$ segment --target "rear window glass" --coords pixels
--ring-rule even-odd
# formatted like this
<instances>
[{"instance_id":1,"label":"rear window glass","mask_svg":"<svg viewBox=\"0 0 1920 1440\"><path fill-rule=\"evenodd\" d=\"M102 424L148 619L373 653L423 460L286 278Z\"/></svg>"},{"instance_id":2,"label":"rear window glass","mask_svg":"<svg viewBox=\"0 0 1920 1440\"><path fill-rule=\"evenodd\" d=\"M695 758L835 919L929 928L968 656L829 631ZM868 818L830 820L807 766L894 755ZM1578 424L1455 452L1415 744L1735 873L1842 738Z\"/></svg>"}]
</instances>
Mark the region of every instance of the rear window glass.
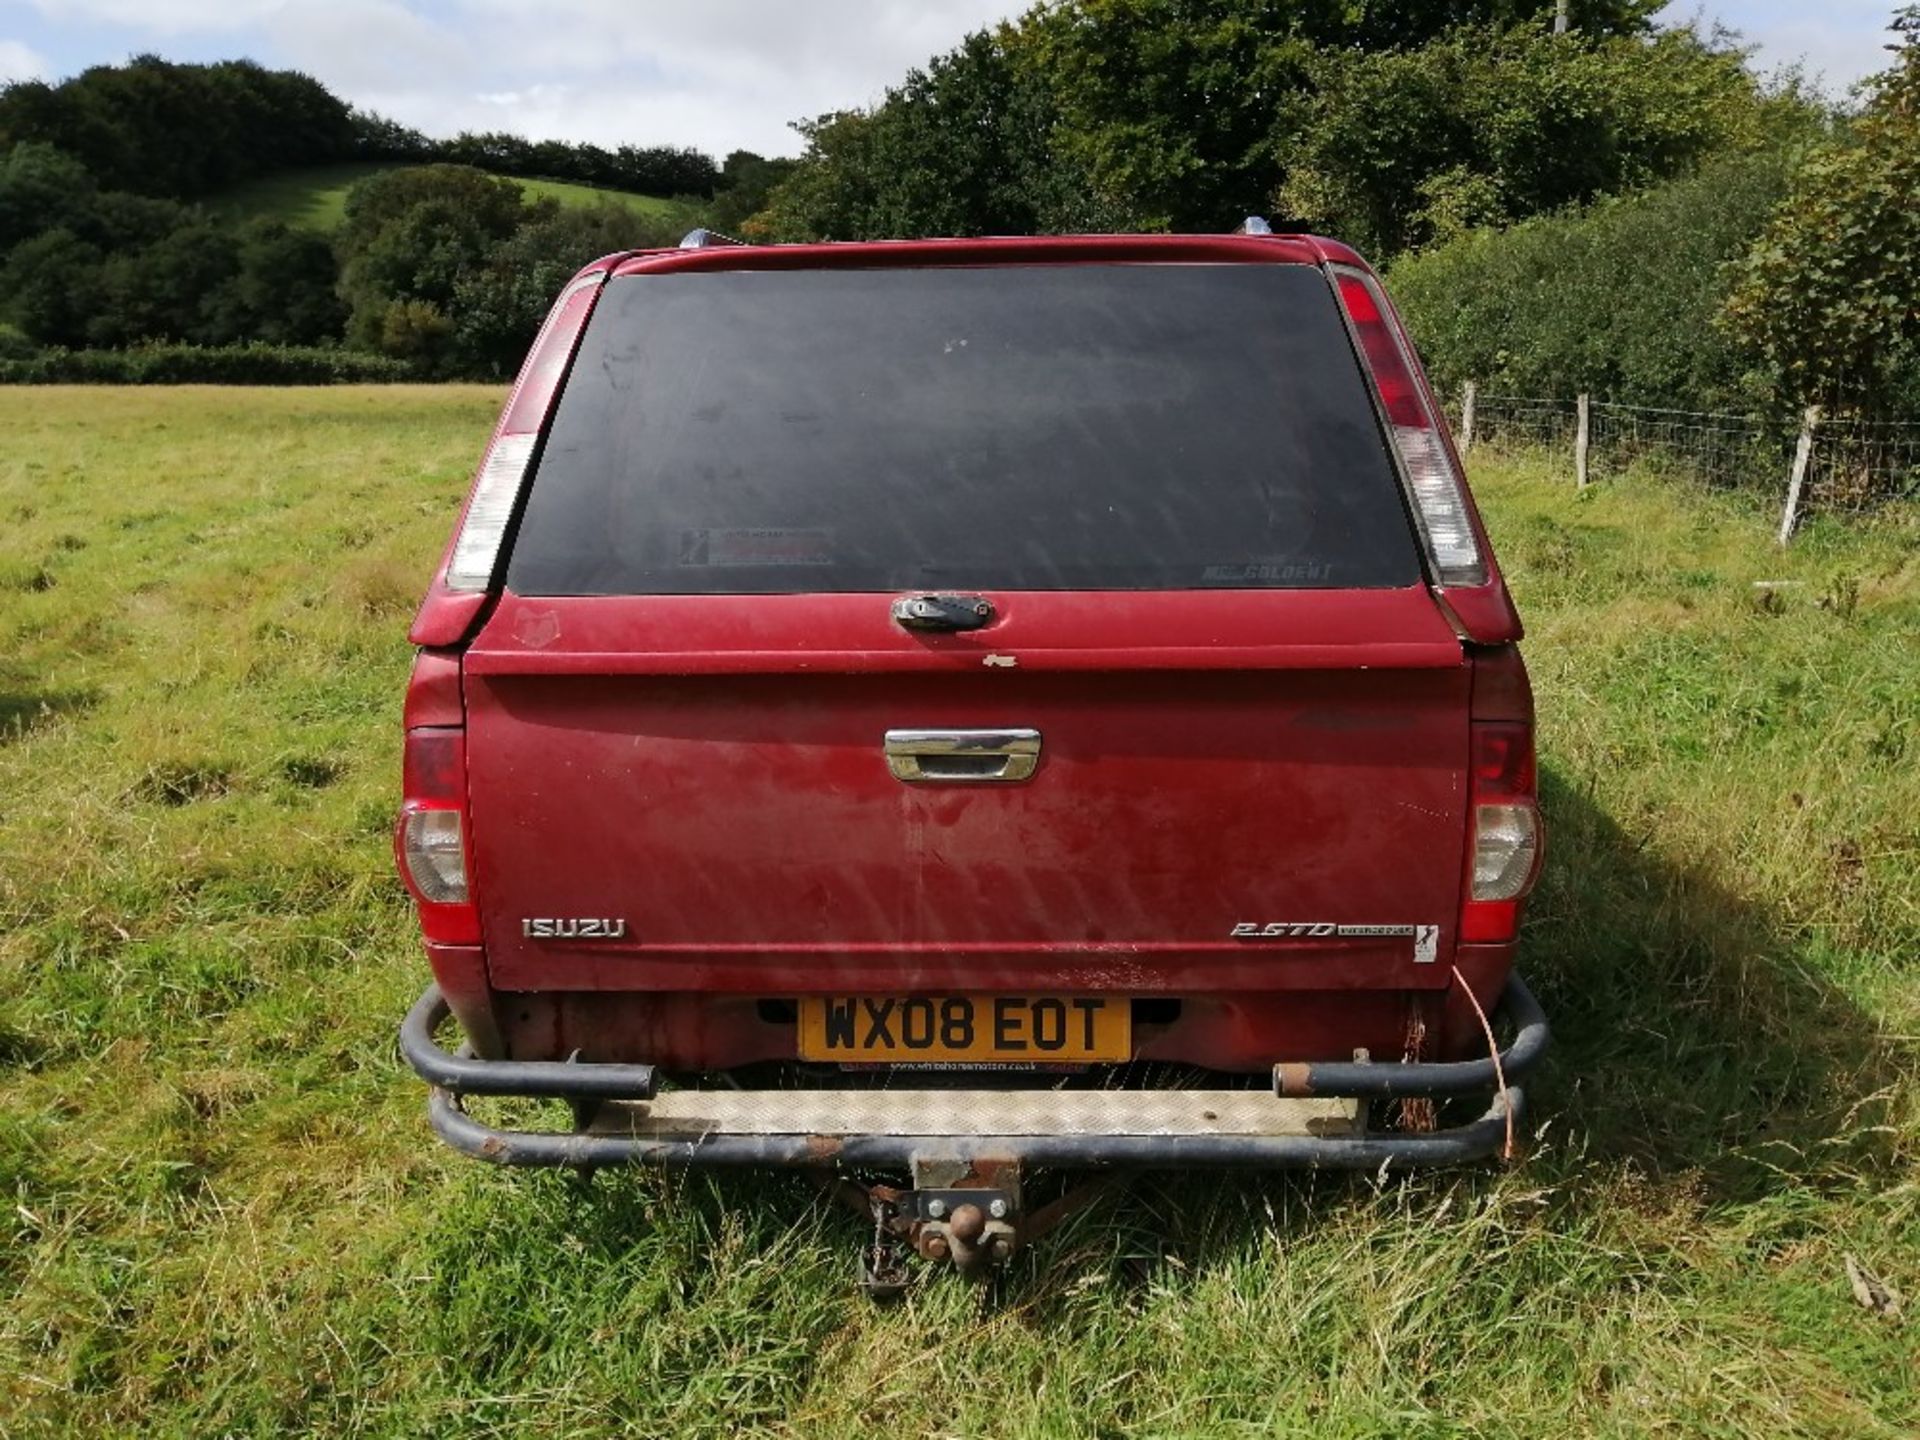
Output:
<instances>
[{"instance_id":1,"label":"rear window glass","mask_svg":"<svg viewBox=\"0 0 1920 1440\"><path fill-rule=\"evenodd\" d=\"M520 594L749 594L844 591L1391 587L1420 579L1416 545L1366 388L1325 277L1306 266L1152 264L686 273L615 278L599 301L558 405L509 561L508 585Z\"/></svg>"}]
</instances>

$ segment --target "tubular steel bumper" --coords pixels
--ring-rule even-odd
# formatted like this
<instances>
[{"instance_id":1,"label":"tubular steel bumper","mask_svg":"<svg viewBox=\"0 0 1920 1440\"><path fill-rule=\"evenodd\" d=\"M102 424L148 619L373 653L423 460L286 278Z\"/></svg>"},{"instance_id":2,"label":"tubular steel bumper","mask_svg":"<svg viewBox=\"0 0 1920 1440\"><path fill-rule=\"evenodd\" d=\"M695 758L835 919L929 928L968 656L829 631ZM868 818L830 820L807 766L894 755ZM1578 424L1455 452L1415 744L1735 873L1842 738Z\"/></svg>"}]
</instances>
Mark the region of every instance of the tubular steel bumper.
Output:
<instances>
[{"instance_id":1,"label":"tubular steel bumper","mask_svg":"<svg viewBox=\"0 0 1920 1440\"><path fill-rule=\"evenodd\" d=\"M1498 1059L1447 1063L1313 1063L1276 1065L1273 1093L1190 1091L1017 1092L674 1092L656 1097L655 1070L649 1065L487 1060L445 1050L432 1037L449 1012L436 986L429 986L407 1015L400 1036L402 1054L430 1086L429 1116L436 1134L458 1151L499 1165L592 1168L637 1164L782 1168L857 1167L904 1169L928 1154L1072 1169L1248 1168L1398 1169L1464 1163L1494 1155L1518 1127L1525 1107L1520 1080L1544 1053L1550 1036L1544 1014L1522 980L1509 977L1497 1011L1513 1024L1516 1035ZM1428 1133L1367 1133L1364 1104L1369 1099L1456 1095L1493 1091L1490 1105L1477 1120ZM544 1097L571 1101L583 1128L571 1133L510 1132L486 1125L465 1113L464 1095ZM822 1120L835 1103L826 1097L841 1097L845 1122ZM941 1118L966 1111L973 1104L967 1123L944 1124ZM1108 1114L1095 1116L1086 1100L1092 1094Z\"/></svg>"}]
</instances>

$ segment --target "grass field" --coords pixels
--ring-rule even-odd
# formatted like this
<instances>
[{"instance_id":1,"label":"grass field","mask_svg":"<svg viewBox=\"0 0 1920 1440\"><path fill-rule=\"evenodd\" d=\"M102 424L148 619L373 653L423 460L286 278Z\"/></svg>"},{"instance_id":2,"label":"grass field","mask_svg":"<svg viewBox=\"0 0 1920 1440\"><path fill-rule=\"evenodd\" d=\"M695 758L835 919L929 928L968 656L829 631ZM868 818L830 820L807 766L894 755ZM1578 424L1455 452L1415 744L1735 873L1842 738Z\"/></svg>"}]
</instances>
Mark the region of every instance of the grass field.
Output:
<instances>
[{"instance_id":1,"label":"grass field","mask_svg":"<svg viewBox=\"0 0 1920 1440\"><path fill-rule=\"evenodd\" d=\"M792 1178L499 1174L437 1149L391 1034L425 974L388 854L407 621L500 396L487 388L6 390L0 400L0 887L0 1434L284 1434L1087 1435L1908 1436L1920 1429L1920 1105L1920 519L1909 511L1849 529L1817 522L1783 555L1760 514L1633 476L1583 494L1528 462L1481 462L1477 482L1530 625L1553 841L1524 959L1559 1037L1536 1094L1530 1159L1513 1169L1409 1178L1155 1179L1101 1203L1027 1257L991 1297L933 1271L900 1307L872 1309L850 1287L861 1226ZM1907 1297L1905 1318L1879 1316L1853 1298L1847 1256Z\"/></svg>"},{"instance_id":2,"label":"grass field","mask_svg":"<svg viewBox=\"0 0 1920 1440\"><path fill-rule=\"evenodd\" d=\"M265 216L299 228L330 232L343 223L348 192L359 181L392 165L362 163L311 167L287 171L255 180L213 197L206 203L215 213L241 220ZM550 180L516 179L530 200L547 196L567 206L584 206L604 202L616 204L645 219L668 218L685 207L675 200Z\"/></svg>"}]
</instances>

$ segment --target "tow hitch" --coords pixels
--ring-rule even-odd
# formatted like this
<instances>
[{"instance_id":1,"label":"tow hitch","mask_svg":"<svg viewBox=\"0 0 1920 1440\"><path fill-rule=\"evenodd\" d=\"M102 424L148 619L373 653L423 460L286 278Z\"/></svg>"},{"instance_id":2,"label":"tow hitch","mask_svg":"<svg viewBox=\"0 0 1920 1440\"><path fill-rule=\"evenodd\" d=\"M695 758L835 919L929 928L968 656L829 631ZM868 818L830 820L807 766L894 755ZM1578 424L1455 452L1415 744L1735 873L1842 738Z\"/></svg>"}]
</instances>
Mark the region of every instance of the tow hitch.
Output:
<instances>
[{"instance_id":1,"label":"tow hitch","mask_svg":"<svg viewBox=\"0 0 1920 1440\"><path fill-rule=\"evenodd\" d=\"M865 1183L843 1176L818 1178L848 1208L874 1222L872 1241L861 1250L858 1286L875 1300L896 1299L909 1284L908 1250L933 1263L948 1262L968 1278L983 1279L1114 1185L1117 1177L1109 1175L1077 1187L1033 1212L1024 1209L1021 1166L1014 1160L916 1154L909 1163L913 1187L904 1189L881 1183Z\"/></svg>"}]
</instances>

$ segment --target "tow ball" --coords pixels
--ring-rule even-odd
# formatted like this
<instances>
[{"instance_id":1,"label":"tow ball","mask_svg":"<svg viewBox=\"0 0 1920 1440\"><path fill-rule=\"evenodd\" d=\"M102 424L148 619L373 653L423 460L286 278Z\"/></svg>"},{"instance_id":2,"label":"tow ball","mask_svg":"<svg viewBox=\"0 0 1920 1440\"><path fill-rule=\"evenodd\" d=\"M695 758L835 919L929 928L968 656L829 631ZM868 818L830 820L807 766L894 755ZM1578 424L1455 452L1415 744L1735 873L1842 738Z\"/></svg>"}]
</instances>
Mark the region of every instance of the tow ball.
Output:
<instances>
[{"instance_id":1,"label":"tow ball","mask_svg":"<svg viewBox=\"0 0 1920 1440\"><path fill-rule=\"evenodd\" d=\"M909 1284L908 1252L934 1263L950 1262L962 1275L982 1280L1105 1188L1105 1181L1081 1187L1031 1213L1023 1209L1020 1167L1017 1162L918 1156L912 1159L910 1189L840 1177L823 1180L840 1200L873 1223L873 1235L860 1254L858 1287L876 1301L897 1298Z\"/></svg>"},{"instance_id":2,"label":"tow ball","mask_svg":"<svg viewBox=\"0 0 1920 1440\"><path fill-rule=\"evenodd\" d=\"M922 1257L931 1261L950 1260L961 1273L976 1277L991 1266L1009 1261L1021 1240L1017 1191L957 1188L916 1190L902 1197L909 1220L911 1243Z\"/></svg>"}]
</instances>

